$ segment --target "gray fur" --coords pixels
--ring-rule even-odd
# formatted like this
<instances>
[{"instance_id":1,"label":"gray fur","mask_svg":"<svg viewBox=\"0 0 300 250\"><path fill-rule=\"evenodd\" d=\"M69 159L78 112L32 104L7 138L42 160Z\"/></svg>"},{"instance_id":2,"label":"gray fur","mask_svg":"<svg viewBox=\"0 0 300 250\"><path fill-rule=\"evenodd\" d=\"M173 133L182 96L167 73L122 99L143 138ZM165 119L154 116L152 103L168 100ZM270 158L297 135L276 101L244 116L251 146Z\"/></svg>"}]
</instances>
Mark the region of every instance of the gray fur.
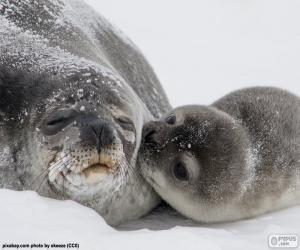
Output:
<instances>
[{"instance_id":1,"label":"gray fur","mask_svg":"<svg viewBox=\"0 0 300 250\"><path fill-rule=\"evenodd\" d=\"M140 151L140 159L143 175L161 196L181 213L193 219L204 222L217 222L241 219L280 209L300 203L300 99L296 96L281 89L262 87L238 90L226 96L209 106L187 106L176 108L173 112L177 119L174 125L167 124L163 119L157 122L151 122L145 125L144 132L147 137ZM179 161L185 162L189 175L189 179L185 181L179 181L172 173L172 167Z\"/></svg>"},{"instance_id":2,"label":"gray fur","mask_svg":"<svg viewBox=\"0 0 300 250\"><path fill-rule=\"evenodd\" d=\"M159 199L150 186L146 184L136 171L136 159L144 122L157 118L171 107L155 74L141 53L134 44L82 1L78 0L47 0L35 1L31 0L17 1L3 0L0 4L0 168L0 187L18 190L33 189L45 196L61 199L72 199L93 208L103 216L109 224L115 225L131 219L139 217L146 213L158 203ZM83 181L83 170L97 155L96 146L93 142L92 130L85 125L94 122L110 128L110 144L102 148L103 155L113 161L116 168L113 173L106 174L104 179L88 187ZM76 112L64 129L52 133L47 127L47 121L61 109ZM71 180L62 177L67 175Z\"/></svg>"}]
</instances>

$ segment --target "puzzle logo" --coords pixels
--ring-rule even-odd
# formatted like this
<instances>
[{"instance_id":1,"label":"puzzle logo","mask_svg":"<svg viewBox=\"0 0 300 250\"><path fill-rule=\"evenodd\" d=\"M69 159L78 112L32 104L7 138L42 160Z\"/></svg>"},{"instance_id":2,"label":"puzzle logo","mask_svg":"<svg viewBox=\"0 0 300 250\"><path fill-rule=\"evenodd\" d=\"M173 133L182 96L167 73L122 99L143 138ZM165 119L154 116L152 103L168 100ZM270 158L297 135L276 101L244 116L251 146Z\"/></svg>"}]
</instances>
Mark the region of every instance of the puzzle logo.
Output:
<instances>
[{"instance_id":1,"label":"puzzle logo","mask_svg":"<svg viewBox=\"0 0 300 250\"><path fill-rule=\"evenodd\" d=\"M272 248L297 248L298 246L298 237L297 235L287 234L279 234L275 235L270 235L269 238L269 247Z\"/></svg>"}]
</instances>

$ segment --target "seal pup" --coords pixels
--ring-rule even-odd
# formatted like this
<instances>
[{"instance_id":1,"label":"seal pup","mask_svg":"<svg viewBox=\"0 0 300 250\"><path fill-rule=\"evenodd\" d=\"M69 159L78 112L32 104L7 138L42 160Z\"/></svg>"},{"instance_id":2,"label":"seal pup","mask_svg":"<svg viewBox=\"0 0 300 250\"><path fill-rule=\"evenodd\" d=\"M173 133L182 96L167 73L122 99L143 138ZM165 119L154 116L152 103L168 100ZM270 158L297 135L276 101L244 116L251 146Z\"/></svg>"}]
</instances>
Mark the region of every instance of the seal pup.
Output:
<instances>
[{"instance_id":1,"label":"seal pup","mask_svg":"<svg viewBox=\"0 0 300 250\"><path fill-rule=\"evenodd\" d=\"M142 128L144 123L158 117L169 109L169 103L155 74L141 53L131 41L118 31L82 1L74 0L9 1L5 0L0 2L0 176L0 187L18 190L35 190L41 195L58 199L72 199L95 209L109 224L114 225L142 216L158 204L160 199L153 190L136 171L136 159L141 140Z\"/></svg>"},{"instance_id":2,"label":"seal pup","mask_svg":"<svg viewBox=\"0 0 300 250\"><path fill-rule=\"evenodd\" d=\"M209 106L184 106L175 109L160 120L146 124L143 133L144 141L140 149L139 158L142 173L145 178L154 188L161 197L182 214L197 221L208 223L231 221L247 218L300 203L300 99L296 96L280 89L263 87L238 90L226 96Z\"/></svg>"}]
</instances>

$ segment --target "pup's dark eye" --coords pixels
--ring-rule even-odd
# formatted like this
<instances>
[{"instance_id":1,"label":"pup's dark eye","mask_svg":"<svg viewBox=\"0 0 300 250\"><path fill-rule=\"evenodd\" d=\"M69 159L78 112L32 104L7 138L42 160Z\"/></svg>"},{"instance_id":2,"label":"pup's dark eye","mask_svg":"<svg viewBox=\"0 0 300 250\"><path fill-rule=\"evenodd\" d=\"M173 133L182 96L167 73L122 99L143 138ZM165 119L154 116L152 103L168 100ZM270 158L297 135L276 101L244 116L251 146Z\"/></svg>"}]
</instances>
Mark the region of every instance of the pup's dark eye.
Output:
<instances>
[{"instance_id":1,"label":"pup's dark eye","mask_svg":"<svg viewBox=\"0 0 300 250\"><path fill-rule=\"evenodd\" d=\"M173 168L173 173L174 175L178 180L185 181L189 179L188 171L184 163L183 162L179 162L175 164Z\"/></svg>"},{"instance_id":2,"label":"pup's dark eye","mask_svg":"<svg viewBox=\"0 0 300 250\"><path fill-rule=\"evenodd\" d=\"M176 118L175 114L171 114L165 119L166 123L167 123L171 125L174 125L176 122Z\"/></svg>"},{"instance_id":3,"label":"pup's dark eye","mask_svg":"<svg viewBox=\"0 0 300 250\"><path fill-rule=\"evenodd\" d=\"M121 117L120 117L116 119L117 121L123 129L128 130L134 130L134 125L133 121L128 118L128 117L123 116Z\"/></svg>"},{"instance_id":4,"label":"pup's dark eye","mask_svg":"<svg viewBox=\"0 0 300 250\"><path fill-rule=\"evenodd\" d=\"M45 135L53 135L57 133L72 122L75 118L78 113L77 111L71 109L69 110L63 110L57 111L49 115L45 120L42 126L42 131L43 131Z\"/></svg>"}]
</instances>

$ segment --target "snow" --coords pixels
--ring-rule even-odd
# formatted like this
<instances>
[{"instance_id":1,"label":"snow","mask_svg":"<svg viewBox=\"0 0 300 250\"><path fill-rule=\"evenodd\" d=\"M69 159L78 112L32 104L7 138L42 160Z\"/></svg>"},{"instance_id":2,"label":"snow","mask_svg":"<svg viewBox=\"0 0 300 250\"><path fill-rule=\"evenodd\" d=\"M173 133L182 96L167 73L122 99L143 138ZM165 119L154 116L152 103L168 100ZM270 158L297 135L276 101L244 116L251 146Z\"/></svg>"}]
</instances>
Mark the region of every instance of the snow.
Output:
<instances>
[{"instance_id":1,"label":"snow","mask_svg":"<svg viewBox=\"0 0 300 250\"><path fill-rule=\"evenodd\" d=\"M199 0L179 1L167 0L163 1L155 0L149 1L129 0L125 1L115 0L85 0L109 20L123 30L138 46L144 53L157 73L173 105L192 104L208 104L225 94L238 88L254 85L271 85L285 88L300 95L300 36L299 23L300 2L295 0L285 1L276 0L230 1L215 0L209 1ZM19 244L24 243L79 243L82 250L103 249L146 249L211 249L268 249L268 237L272 234L296 234L300 237L300 206L272 213L248 220L225 224L205 225L197 224L182 217L172 210L161 208L141 219L127 224L118 229L110 228L97 213L72 201L59 201L41 197L32 191L18 192L7 190L0 190L0 244L9 243ZM55 50L46 52L54 58L68 64L61 56L67 52ZM21 42L24 35L36 38L32 34L19 34ZM42 50L47 41L43 41L39 45ZM7 24L1 23L4 31ZM78 95L83 95L79 90ZM71 17L75 13L69 13Z\"/></svg>"},{"instance_id":2,"label":"snow","mask_svg":"<svg viewBox=\"0 0 300 250\"><path fill-rule=\"evenodd\" d=\"M300 218L300 207L296 207L266 215L254 219L225 224L207 225L201 225L185 219L172 210L165 208L161 208L144 218L115 229L107 225L101 217L93 210L71 201L59 201L41 197L31 191L24 191L20 192L2 189L0 193L1 204L0 209L0 244L46 244L60 244L75 243L79 244L79 248L84 250L103 249L117 250L122 249L138 250L143 249L191 249L204 250L225 249L268 249L268 237L272 234L300 234L299 222Z\"/></svg>"}]
</instances>

